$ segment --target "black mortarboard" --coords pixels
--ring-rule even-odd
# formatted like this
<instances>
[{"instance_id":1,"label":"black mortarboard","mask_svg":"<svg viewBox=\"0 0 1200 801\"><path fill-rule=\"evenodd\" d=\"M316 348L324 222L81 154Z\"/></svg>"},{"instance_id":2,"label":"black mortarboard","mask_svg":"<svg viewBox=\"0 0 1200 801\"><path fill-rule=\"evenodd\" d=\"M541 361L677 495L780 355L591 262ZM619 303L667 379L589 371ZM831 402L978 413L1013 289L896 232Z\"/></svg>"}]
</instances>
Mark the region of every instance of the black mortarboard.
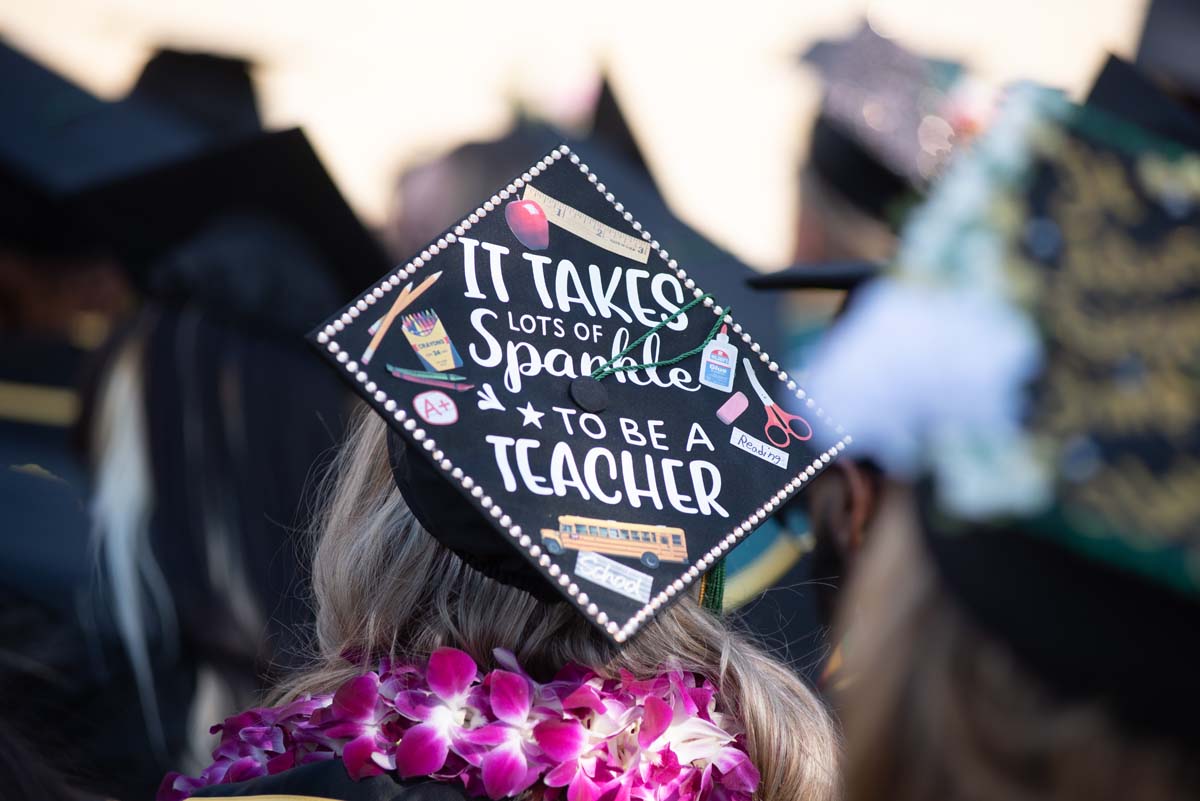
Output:
<instances>
[{"instance_id":1,"label":"black mortarboard","mask_svg":"<svg viewBox=\"0 0 1200 801\"><path fill-rule=\"evenodd\" d=\"M142 93L116 102L103 101L7 45L0 43L0 105L7 121L0 131L0 207L5 237L37 246L57 246L63 239L94 240L106 232L87 231L73 205L89 192L112 181L192 155L224 134L201 126L185 115L174 113L168 105L146 101L151 97L183 103L177 96L143 87ZM156 80L149 85L160 85L165 77L178 73L178 61L171 60L155 71Z\"/></svg>"},{"instance_id":2,"label":"black mortarboard","mask_svg":"<svg viewBox=\"0 0 1200 801\"><path fill-rule=\"evenodd\" d=\"M957 120L950 114L949 91L961 73L960 65L923 58L878 34L865 23L845 40L816 42L803 56L803 61L817 68L825 91L811 137L809 165L814 174L859 210L897 228L905 210L921 196L949 154L955 141Z\"/></svg>"},{"instance_id":3,"label":"black mortarboard","mask_svg":"<svg viewBox=\"0 0 1200 801\"><path fill-rule=\"evenodd\" d=\"M350 297L366 275L377 275L388 263L382 249L347 204L300 128L264 133L204 151L161 167L108 183L87 195L84 206L88 217L103 228L143 281L146 269L173 246L224 214L266 214L302 233L318 251L338 284L342 297Z\"/></svg>"},{"instance_id":4,"label":"black mortarboard","mask_svg":"<svg viewBox=\"0 0 1200 801\"><path fill-rule=\"evenodd\" d=\"M778 289L792 290L821 289L851 291L880 274L885 266L877 262L865 261L832 262L796 265L777 272L759 275L749 279L747 284L757 289L773 290Z\"/></svg>"},{"instance_id":5,"label":"black mortarboard","mask_svg":"<svg viewBox=\"0 0 1200 801\"><path fill-rule=\"evenodd\" d=\"M602 81L600 90L593 113L591 139L602 143L617 156L625 160L629 166L648 176L650 171L640 148L613 89L610 78L606 75Z\"/></svg>"},{"instance_id":6,"label":"black mortarboard","mask_svg":"<svg viewBox=\"0 0 1200 801\"><path fill-rule=\"evenodd\" d=\"M1193 149L1200 149L1200 108L1190 107L1171 96L1135 66L1115 56L1110 56L1089 92L1087 104L1117 117L1136 122L1140 128L1159 137L1177 142Z\"/></svg>"},{"instance_id":7,"label":"black mortarboard","mask_svg":"<svg viewBox=\"0 0 1200 801\"><path fill-rule=\"evenodd\" d=\"M201 129L225 136L252 135L262 129L255 88L250 73L250 63L241 58L201 52L184 52L165 48L156 52L144 66L137 80L123 102L146 103L187 120Z\"/></svg>"},{"instance_id":8,"label":"black mortarboard","mask_svg":"<svg viewBox=\"0 0 1200 801\"><path fill-rule=\"evenodd\" d=\"M906 229L894 276L871 285L835 330L812 372L812 385L831 403L863 397L845 416L863 451L921 481L921 509L929 552L948 588L977 623L1008 646L1021 662L1067 700L1100 700L1130 726L1193 740L1200 706L1192 689L1200 650L1200 508L1195 490L1200 443L1200 381L1196 370L1200 337L1200 154L1094 106L1075 107L1050 91L1025 87L1014 91L992 129L949 171Z\"/></svg>"},{"instance_id":9,"label":"black mortarboard","mask_svg":"<svg viewBox=\"0 0 1200 801\"><path fill-rule=\"evenodd\" d=\"M700 579L767 516L841 453L849 439L741 326L758 315L754 306L725 312L723 298L704 295L664 237L661 246L579 154L563 145L514 178L402 268L385 276L311 335L319 350L392 427L389 442L398 487L429 532L481 571L544 597L563 598L619 643Z\"/></svg>"},{"instance_id":10,"label":"black mortarboard","mask_svg":"<svg viewBox=\"0 0 1200 801\"><path fill-rule=\"evenodd\" d=\"M1169 81L1185 94L1200 101L1200 64L1196 57L1196 44L1200 39L1200 6L1192 0L1151 0L1146 15L1136 58L1138 67L1147 70Z\"/></svg>"},{"instance_id":11,"label":"black mortarboard","mask_svg":"<svg viewBox=\"0 0 1200 801\"><path fill-rule=\"evenodd\" d=\"M148 267L180 241L199 232L208 223L226 214L265 214L303 231L330 264L346 298L387 266L386 256L346 203L301 130L260 132L254 92L243 60L163 50L151 59L130 94L116 103L100 100L11 48L0 45L0 106L14 122L0 130L0 202L6 227L23 240L60 241L65 226L115 247L137 279L148 285Z\"/></svg>"}]
</instances>

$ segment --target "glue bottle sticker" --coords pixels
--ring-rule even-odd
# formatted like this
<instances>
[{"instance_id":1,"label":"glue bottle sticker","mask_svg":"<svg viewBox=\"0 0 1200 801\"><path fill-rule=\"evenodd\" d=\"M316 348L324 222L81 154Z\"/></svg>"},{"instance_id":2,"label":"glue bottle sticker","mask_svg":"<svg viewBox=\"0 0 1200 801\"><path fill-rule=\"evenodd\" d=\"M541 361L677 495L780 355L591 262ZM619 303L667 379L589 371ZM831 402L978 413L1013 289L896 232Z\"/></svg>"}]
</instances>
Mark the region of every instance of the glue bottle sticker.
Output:
<instances>
[{"instance_id":1,"label":"glue bottle sticker","mask_svg":"<svg viewBox=\"0 0 1200 801\"><path fill-rule=\"evenodd\" d=\"M717 335L703 350L699 379L701 384L727 393L732 390L737 367L737 349L730 343L727 333L727 326L723 326Z\"/></svg>"}]
</instances>

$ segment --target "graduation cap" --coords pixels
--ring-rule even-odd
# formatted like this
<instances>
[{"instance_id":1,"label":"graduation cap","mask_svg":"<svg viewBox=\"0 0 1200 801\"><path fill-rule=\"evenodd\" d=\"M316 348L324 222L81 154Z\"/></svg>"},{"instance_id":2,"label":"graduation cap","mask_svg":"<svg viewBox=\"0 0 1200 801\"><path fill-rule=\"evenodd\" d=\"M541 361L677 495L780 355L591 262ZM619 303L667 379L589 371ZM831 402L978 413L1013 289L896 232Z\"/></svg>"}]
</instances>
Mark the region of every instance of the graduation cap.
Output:
<instances>
[{"instance_id":1,"label":"graduation cap","mask_svg":"<svg viewBox=\"0 0 1200 801\"><path fill-rule=\"evenodd\" d=\"M70 237L114 247L139 284L150 285L149 267L180 242L221 216L232 213L265 214L293 226L312 240L347 297L389 265L382 250L352 212L301 130L261 132L253 89L244 60L164 50L151 59L130 93L120 101L106 103L12 48L0 44L0 107L12 122L0 129L0 201L5 235L34 244L57 244Z\"/></svg>"},{"instance_id":2,"label":"graduation cap","mask_svg":"<svg viewBox=\"0 0 1200 801\"><path fill-rule=\"evenodd\" d=\"M870 261L840 261L814 264L799 264L776 272L754 276L747 281L750 286L757 289L778 290L830 290L851 291L883 272L884 265Z\"/></svg>"},{"instance_id":3,"label":"graduation cap","mask_svg":"<svg viewBox=\"0 0 1200 801\"><path fill-rule=\"evenodd\" d=\"M1200 706L1192 690L1200 646L1200 508L1194 491L1200 454L1200 383L1195 367L1200 344L1200 153L1146 131L1139 117L1117 117L1097 106L1076 107L1050 91L1026 87L1013 93L991 131L946 176L909 225L893 276L870 287L835 330L810 381L829 403L870 396L870 404L841 411L861 450L919 481L927 549L950 591L979 625L1007 645L1021 662L1066 700L1102 699L1119 718L1139 729L1193 739Z\"/></svg>"},{"instance_id":4,"label":"graduation cap","mask_svg":"<svg viewBox=\"0 0 1200 801\"><path fill-rule=\"evenodd\" d=\"M365 275L376 275L389 264L381 247L354 214L316 154L303 131L297 128L265 133L208 149L157 168L115 180L90 192L79 204L93 224L103 228L143 283L150 282L149 268L175 245L226 213L265 214L303 234L314 248L340 288L341 297L350 297Z\"/></svg>"},{"instance_id":5,"label":"graduation cap","mask_svg":"<svg viewBox=\"0 0 1200 801\"><path fill-rule=\"evenodd\" d=\"M40 247L60 247L63 242L85 244L104 237L81 222L76 203L89 192L128 175L140 173L191 155L223 137L245 131L202 126L176 108L187 102L188 93L163 91L164 86L185 71L191 76L187 86L193 93L211 64L199 65L183 54L163 52L150 61L144 78L130 95L117 102L103 101L10 46L0 42L0 105L8 122L0 133L0 203L6 239ZM235 95L227 69L220 77L219 97L236 100L240 105L233 111L241 118L258 115L252 96Z\"/></svg>"},{"instance_id":6,"label":"graduation cap","mask_svg":"<svg viewBox=\"0 0 1200 801\"><path fill-rule=\"evenodd\" d=\"M605 75L597 98L592 120L592 139L602 142L616 155L626 161L629 166L649 177L650 171L640 148L618 100L609 77Z\"/></svg>"},{"instance_id":7,"label":"graduation cap","mask_svg":"<svg viewBox=\"0 0 1200 801\"><path fill-rule=\"evenodd\" d=\"M864 22L857 31L841 41L819 40L801 58L818 71L824 88L821 107L812 131L809 164L815 175L860 211L897 229L906 209L922 195L949 156L958 135L971 126L953 108L951 91L963 74L961 66L952 62L926 59L877 34Z\"/></svg>"},{"instance_id":8,"label":"graduation cap","mask_svg":"<svg viewBox=\"0 0 1200 801\"><path fill-rule=\"evenodd\" d=\"M1088 94L1087 105L1127 120L1135 120L1140 128L1159 137L1179 143L1193 149L1200 149L1200 109L1187 106L1177 98L1170 95L1139 67L1110 55Z\"/></svg>"},{"instance_id":9,"label":"graduation cap","mask_svg":"<svg viewBox=\"0 0 1200 801\"><path fill-rule=\"evenodd\" d=\"M719 595L718 581L701 581L729 551L843 451L850 439L778 365L742 323L757 318L757 308L730 308L698 286L667 240L653 237L585 157L563 144L519 174L402 267L384 276L311 335L316 347L390 425L389 448L398 487L423 527L479 571L539 596L568 602L618 643L695 585Z\"/></svg>"},{"instance_id":10,"label":"graduation cap","mask_svg":"<svg viewBox=\"0 0 1200 801\"><path fill-rule=\"evenodd\" d=\"M1137 66L1169 81L1183 94L1200 100L1200 67L1195 56L1195 43L1200 40L1200 8L1191 0L1151 0L1147 10L1136 58Z\"/></svg>"}]
</instances>

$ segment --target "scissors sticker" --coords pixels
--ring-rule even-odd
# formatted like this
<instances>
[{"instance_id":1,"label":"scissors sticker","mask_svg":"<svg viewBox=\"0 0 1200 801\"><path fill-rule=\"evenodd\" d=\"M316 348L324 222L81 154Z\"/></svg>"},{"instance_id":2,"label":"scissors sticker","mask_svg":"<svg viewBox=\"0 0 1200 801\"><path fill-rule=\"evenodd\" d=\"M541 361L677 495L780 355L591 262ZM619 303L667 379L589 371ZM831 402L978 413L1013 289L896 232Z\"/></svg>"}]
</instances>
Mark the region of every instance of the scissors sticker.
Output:
<instances>
[{"instance_id":1,"label":"scissors sticker","mask_svg":"<svg viewBox=\"0 0 1200 801\"><path fill-rule=\"evenodd\" d=\"M766 412L767 418L764 430L767 440L773 445L779 448L787 448L793 440L804 442L812 438L813 432L811 425L802 417L791 414L783 409L769 396L760 383L754 371L753 363L747 358L743 358L747 374L754 390L763 404Z\"/></svg>"}]
</instances>

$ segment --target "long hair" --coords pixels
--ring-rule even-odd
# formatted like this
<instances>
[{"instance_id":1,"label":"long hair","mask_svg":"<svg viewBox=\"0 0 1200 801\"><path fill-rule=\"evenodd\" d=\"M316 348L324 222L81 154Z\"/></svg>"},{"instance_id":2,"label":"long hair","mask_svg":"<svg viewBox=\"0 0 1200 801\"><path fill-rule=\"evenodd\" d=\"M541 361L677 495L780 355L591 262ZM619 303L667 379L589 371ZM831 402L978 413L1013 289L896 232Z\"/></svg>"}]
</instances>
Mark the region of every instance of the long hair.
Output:
<instances>
[{"instance_id":1,"label":"long hair","mask_svg":"<svg viewBox=\"0 0 1200 801\"><path fill-rule=\"evenodd\" d=\"M979 629L947 592L914 529L915 516L906 499L892 491L842 610L848 635L847 664L851 678L841 709L847 740L847 801L1129 801L1154 801L1200 797L1200 755L1193 746L1132 736L1094 700L1068 703L1056 697L999 642Z\"/></svg>"},{"instance_id":2,"label":"long hair","mask_svg":"<svg viewBox=\"0 0 1200 801\"><path fill-rule=\"evenodd\" d=\"M313 667L278 690L278 701L329 690L363 670L345 655L388 655L420 660L442 645L464 649L482 666L494 667L493 648L511 649L529 672L543 681L568 662L585 665L608 677L623 668L639 676L652 676L668 663L704 676L719 686L719 702L745 725L750 756L762 775L758 799L825 801L838 797L838 735L820 701L794 674L687 596L621 648L612 645L567 604L544 604L526 593L491 580L469 567L417 525L394 484L387 458L384 420L368 411L355 422L347 444L332 467L320 518L312 581L316 607L316 658Z\"/></svg>"}]
</instances>

